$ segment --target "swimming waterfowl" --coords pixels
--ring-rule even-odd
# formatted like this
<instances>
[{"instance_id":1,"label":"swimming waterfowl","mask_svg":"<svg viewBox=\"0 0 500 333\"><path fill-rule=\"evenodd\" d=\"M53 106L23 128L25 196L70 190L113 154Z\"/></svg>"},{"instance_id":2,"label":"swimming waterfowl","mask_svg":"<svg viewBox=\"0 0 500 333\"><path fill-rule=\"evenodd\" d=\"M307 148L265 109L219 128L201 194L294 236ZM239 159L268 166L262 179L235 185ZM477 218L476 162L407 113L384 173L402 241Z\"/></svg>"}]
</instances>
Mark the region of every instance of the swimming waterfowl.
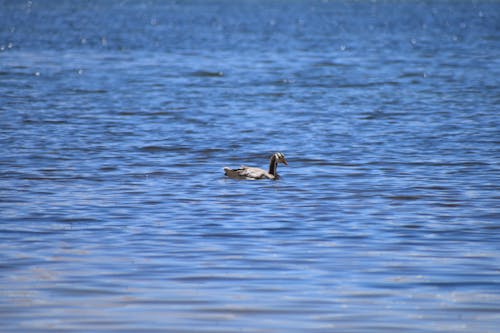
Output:
<instances>
[{"instance_id":1,"label":"swimming waterfowl","mask_svg":"<svg viewBox=\"0 0 500 333\"><path fill-rule=\"evenodd\" d=\"M270 179L275 180L279 178L277 170L278 163L282 163L287 166L288 164L283 153L277 152L271 156L269 165L269 169L267 172L263 169L255 167L242 166L237 169L231 169L225 166L224 169L225 175L231 178L236 179L245 179L249 180L264 179Z\"/></svg>"}]
</instances>

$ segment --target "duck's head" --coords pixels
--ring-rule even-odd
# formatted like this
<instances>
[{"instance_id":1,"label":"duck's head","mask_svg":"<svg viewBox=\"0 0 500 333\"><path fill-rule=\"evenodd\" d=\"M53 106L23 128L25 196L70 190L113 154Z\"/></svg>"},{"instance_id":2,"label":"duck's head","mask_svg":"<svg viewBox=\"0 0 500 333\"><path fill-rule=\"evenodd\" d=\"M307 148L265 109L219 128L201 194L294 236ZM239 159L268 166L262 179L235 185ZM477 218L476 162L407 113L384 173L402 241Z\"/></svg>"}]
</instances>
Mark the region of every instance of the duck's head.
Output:
<instances>
[{"instance_id":1,"label":"duck's head","mask_svg":"<svg viewBox=\"0 0 500 333\"><path fill-rule=\"evenodd\" d=\"M284 165L288 165L288 164L283 153L279 152L278 152L273 155L275 158L277 163L283 163Z\"/></svg>"}]
</instances>

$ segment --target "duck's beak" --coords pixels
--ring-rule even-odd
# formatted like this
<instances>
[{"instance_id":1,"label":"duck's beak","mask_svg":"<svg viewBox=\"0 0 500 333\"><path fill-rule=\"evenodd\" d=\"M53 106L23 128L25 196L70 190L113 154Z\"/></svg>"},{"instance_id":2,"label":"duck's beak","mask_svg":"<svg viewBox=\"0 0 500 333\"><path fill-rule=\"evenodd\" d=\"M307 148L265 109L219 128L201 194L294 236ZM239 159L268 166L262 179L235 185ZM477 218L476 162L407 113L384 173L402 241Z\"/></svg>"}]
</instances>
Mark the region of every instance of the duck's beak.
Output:
<instances>
[{"instance_id":1,"label":"duck's beak","mask_svg":"<svg viewBox=\"0 0 500 333\"><path fill-rule=\"evenodd\" d=\"M287 166L288 164L286 160L284 159L282 160L283 164Z\"/></svg>"}]
</instances>

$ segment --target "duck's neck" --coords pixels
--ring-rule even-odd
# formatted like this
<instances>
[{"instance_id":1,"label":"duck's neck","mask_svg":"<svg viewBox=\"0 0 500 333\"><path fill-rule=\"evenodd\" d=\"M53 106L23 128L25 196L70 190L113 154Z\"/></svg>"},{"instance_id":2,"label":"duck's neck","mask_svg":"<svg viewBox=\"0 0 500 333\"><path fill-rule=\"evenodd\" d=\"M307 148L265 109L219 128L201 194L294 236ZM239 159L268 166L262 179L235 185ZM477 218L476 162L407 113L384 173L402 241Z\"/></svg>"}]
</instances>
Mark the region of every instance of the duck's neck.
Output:
<instances>
[{"instance_id":1,"label":"duck's neck","mask_svg":"<svg viewBox=\"0 0 500 333\"><path fill-rule=\"evenodd\" d=\"M276 156L273 155L271 158L269 167L269 171L268 173L274 176L277 176L277 163Z\"/></svg>"}]
</instances>

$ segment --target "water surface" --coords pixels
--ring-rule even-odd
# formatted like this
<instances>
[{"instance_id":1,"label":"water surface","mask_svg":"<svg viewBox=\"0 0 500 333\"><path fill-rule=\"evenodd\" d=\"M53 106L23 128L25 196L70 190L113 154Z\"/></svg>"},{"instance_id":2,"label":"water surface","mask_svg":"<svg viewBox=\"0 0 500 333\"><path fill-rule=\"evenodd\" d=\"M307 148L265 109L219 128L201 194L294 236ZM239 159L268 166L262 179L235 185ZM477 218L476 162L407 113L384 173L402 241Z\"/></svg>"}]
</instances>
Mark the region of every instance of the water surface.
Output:
<instances>
[{"instance_id":1,"label":"water surface","mask_svg":"<svg viewBox=\"0 0 500 333\"><path fill-rule=\"evenodd\" d=\"M500 324L499 108L500 102L500 3L492 1L382 2L354 1L213 1L104 1L72 2L46 1L0 1L0 326L3 332L236 332L495 332ZM266 167L271 154L282 150L290 166L279 166L280 181L237 181L225 178L221 167L245 164Z\"/></svg>"}]
</instances>

